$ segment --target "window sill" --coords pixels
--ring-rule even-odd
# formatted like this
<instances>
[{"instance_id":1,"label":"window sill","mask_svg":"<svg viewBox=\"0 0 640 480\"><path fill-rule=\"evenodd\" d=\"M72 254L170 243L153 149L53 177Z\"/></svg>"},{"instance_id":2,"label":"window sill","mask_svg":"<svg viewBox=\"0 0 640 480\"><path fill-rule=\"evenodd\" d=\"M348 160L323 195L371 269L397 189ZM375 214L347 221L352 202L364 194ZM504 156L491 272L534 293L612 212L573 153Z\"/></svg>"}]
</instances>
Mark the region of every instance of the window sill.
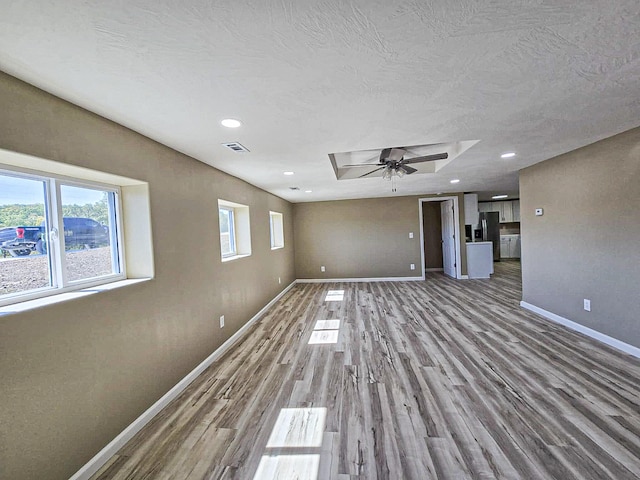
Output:
<instances>
[{"instance_id":1,"label":"window sill","mask_svg":"<svg viewBox=\"0 0 640 480\"><path fill-rule=\"evenodd\" d=\"M227 257L223 257L222 260L223 263L239 259L244 258L251 256L251 254L239 254L241 255L236 255Z\"/></svg>"},{"instance_id":2,"label":"window sill","mask_svg":"<svg viewBox=\"0 0 640 480\"><path fill-rule=\"evenodd\" d=\"M19 313L38 308L79 298L98 293L128 286L150 280L150 278L141 278L137 279L126 279L89 287L78 290L56 294L12 304L0 307L0 316L4 316Z\"/></svg>"},{"instance_id":3,"label":"window sill","mask_svg":"<svg viewBox=\"0 0 640 480\"><path fill-rule=\"evenodd\" d=\"M271 250L276 250L283 249L284 247L284 245L280 246L271 247Z\"/></svg>"}]
</instances>

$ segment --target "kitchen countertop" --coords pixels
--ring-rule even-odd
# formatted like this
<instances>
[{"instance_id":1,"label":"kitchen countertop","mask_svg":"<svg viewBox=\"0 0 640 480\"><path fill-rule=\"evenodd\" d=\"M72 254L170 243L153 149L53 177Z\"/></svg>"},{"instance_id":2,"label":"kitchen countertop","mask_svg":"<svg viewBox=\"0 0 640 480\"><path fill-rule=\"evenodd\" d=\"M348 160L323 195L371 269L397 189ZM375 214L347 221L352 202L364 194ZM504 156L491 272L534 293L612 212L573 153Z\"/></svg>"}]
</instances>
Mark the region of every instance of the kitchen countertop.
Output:
<instances>
[{"instance_id":1,"label":"kitchen countertop","mask_svg":"<svg viewBox=\"0 0 640 480\"><path fill-rule=\"evenodd\" d=\"M494 242L488 241L484 241L482 242L467 242L466 244L467 246L474 245L480 245L491 244Z\"/></svg>"}]
</instances>

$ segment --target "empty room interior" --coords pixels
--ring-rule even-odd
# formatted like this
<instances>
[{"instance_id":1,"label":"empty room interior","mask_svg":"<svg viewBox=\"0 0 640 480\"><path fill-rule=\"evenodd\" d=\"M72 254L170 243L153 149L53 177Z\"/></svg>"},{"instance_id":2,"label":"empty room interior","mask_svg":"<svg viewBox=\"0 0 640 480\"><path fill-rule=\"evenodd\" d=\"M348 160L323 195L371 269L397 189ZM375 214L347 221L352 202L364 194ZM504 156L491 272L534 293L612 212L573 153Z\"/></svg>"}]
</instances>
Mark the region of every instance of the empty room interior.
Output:
<instances>
[{"instance_id":1,"label":"empty room interior","mask_svg":"<svg viewBox=\"0 0 640 480\"><path fill-rule=\"evenodd\" d=\"M461 1L187 2L3 2L0 26L0 478L13 480L202 479L282 480L367 479L638 479L640 474L640 6L637 0L596 0L588 2Z\"/></svg>"}]
</instances>

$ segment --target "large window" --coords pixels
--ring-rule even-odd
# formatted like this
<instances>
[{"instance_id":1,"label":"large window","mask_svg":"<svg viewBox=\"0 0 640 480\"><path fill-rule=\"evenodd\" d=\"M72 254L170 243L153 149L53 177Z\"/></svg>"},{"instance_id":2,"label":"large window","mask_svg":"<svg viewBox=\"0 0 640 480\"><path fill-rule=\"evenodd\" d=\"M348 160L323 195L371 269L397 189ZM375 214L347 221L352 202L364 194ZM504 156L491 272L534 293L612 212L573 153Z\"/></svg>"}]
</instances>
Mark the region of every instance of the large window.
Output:
<instances>
[{"instance_id":1,"label":"large window","mask_svg":"<svg viewBox=\"0 0 640 480\"><path fill-rule=\"evenodd\" d=\"M222 261L226 261L244 257L251 255L251 239L250 230L249 207L244 205L224 200L218 200L219 212L219 225L221 252Z\"/></svg>"},{"instance_id":2,"label":"large window","mask_svg":"<svg viewBox=\"0 0 640 480\"><path fill-rule=\"evenodd\" d=\"M270 216L270 225L271 245L271 249L278 249L284 247L284 238L283 217L282 213L274 212L269 212Z\"/></svg>"},{"instance_id":3,"label":"large window","mask_svg":"<svg viewBox=\"0 0 640 480\"><path fill-rule=\"evenodd\" d=\"M0 168L0 305L12 303L39 296L124 278L119 199L120 191L119 187L35 173Z\"/></svg>"}]
</instances>

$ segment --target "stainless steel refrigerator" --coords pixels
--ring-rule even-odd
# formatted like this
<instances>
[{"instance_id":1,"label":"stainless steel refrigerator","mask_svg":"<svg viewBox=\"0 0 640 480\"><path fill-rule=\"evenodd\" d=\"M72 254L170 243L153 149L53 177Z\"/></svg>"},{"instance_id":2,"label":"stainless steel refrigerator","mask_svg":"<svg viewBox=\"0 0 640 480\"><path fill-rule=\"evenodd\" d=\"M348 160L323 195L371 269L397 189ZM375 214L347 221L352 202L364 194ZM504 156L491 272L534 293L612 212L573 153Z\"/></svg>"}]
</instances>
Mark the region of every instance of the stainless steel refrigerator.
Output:
<instances>
[{"instance_id":1,"label":"stainless steel refrigerator","mask_svg":"<svg viewBox=\"0 0 640 480\"><path fill-rule=\"evenodd\" d=\"M479 215L479 225L482 231L482 241L489 241L493 242L493 257L494 261L500 261L500 241L499 212L481 212Z\"/></svg>"}]
</instances>

